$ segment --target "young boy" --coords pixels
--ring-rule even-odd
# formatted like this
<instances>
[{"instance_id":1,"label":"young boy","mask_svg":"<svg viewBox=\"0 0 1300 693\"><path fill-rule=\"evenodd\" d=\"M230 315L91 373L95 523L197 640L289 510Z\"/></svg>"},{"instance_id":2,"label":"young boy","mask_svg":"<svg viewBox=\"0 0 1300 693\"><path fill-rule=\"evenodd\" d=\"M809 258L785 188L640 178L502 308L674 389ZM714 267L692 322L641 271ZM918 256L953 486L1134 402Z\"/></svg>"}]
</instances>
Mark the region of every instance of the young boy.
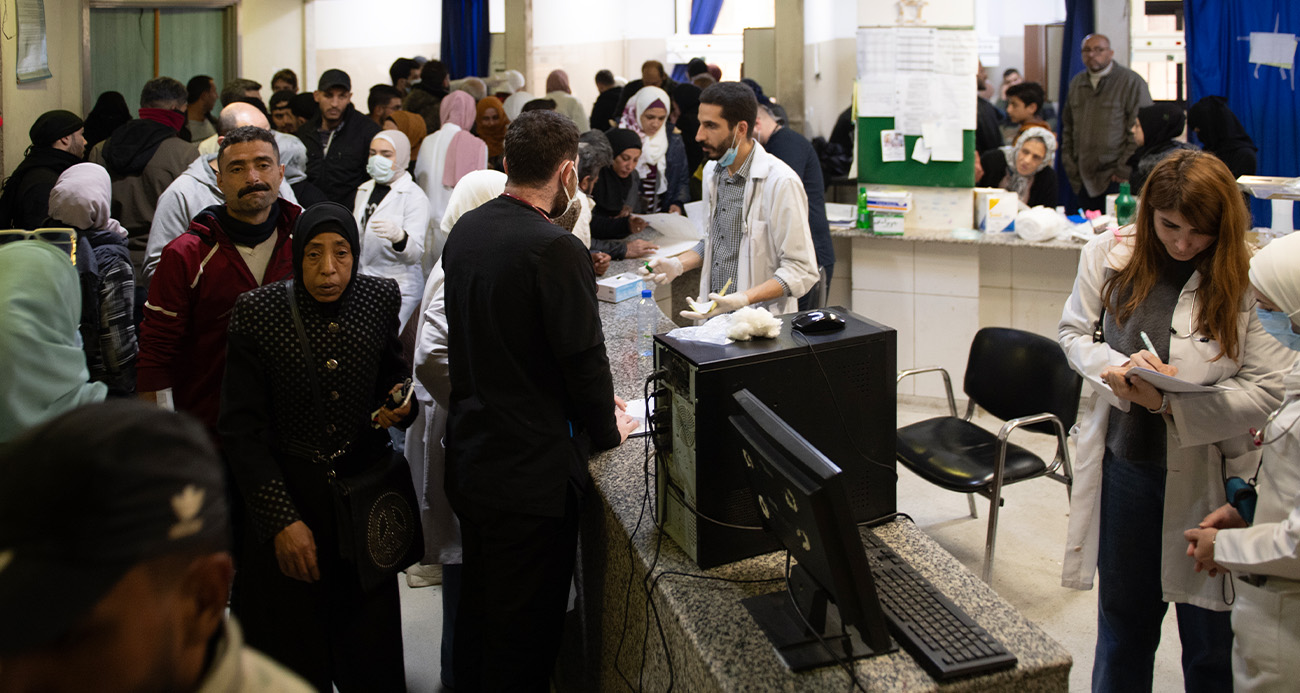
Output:
<instances>
[{"instance_id":1,"label":"young boy","mask_svg":"<svg viewBox=\"0 0 1300 693\"><path fill-rule=\"evenodd\" d=\"M1029 128L1037 126L1051 129L1040 115L1044 105L1045 93L1041 85L1035 82L1024 82L1007 88L1007 102L1006 111L1010 120L1020 127L1017 135Z\"/></svg>"}]
</instances>

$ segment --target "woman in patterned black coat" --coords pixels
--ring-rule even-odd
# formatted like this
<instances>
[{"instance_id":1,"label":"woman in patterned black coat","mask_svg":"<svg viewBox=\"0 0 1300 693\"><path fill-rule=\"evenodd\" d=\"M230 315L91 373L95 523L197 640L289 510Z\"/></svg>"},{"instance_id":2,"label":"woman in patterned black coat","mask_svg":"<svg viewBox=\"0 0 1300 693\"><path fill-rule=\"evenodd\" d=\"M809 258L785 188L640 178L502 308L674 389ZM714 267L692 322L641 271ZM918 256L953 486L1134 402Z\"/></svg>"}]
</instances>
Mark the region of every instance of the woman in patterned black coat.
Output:
<instances>
[{"instance_id":1,"label":"woman in patterned black coat","mask_svg":"<svg viewBox=\"0 0 1300 693\"><path fill-rule=\"evenodd\" d=\"M321 690L405 690L399 601L396 578L368 591L361 586L356 565L341 556L339 532L325 458L342 477L382 458L391 442L386 427L404 426L414 419L414 402L396 411L382 409L375 428L370 417L410 373L398 339L399 290L395 281L357 274L358 229L350 211L336 203L321 203L304 212L293 233L294 277L240 295L231 319L219 428L232 471L248 509L249 521L243 541L233 604L251 644L297 672ZM288 301L296 300L310 344L323 402L316 402Z\"/></svg>"}]
</instances>

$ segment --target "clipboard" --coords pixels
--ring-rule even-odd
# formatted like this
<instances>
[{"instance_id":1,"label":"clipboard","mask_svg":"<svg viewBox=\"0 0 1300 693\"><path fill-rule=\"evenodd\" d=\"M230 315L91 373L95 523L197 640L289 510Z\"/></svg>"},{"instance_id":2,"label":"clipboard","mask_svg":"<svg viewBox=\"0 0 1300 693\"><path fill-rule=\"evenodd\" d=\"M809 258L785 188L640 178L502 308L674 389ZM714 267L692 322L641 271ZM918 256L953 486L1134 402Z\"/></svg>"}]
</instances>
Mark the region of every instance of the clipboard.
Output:
<instances>
[{"instance_id":1,"label":"clipboard","mask_svg":"<svg viewBox=\"0 0 1300 693\"><path fill-rule=\"evenodd\" d=\"M1153 370L1135 367L1128 370L1125 376L1141 378L1163 392L1170 393L1202 393L1223 392L1235 390L1234 388L1217 385L1202 385L1162 374Z\"/></svg>"}]
</instances>

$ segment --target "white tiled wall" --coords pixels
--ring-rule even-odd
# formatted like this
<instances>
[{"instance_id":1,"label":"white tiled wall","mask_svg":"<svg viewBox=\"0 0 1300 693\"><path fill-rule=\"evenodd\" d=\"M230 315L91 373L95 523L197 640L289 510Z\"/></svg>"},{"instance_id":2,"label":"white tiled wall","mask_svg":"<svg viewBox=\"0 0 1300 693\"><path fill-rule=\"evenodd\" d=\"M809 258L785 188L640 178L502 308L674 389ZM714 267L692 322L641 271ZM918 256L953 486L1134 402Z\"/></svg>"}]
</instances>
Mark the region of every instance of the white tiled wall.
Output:
<instances>
[{"instance_id":1,"label":"white tiled wall","mask_svg":"<svg viewBox=\"0 0 1300 693\"><path fill-rule=\"evenodd\" d=\"M852 310L898 330L898 369L940 365L949 371L959 400L969 346L977 330L987 326L1006 326L1031 331L1055 339L1061 311L1072 287L1078 260L1078 251L861 238L852 241ZM899 385L899 395L943 397L942 378L936 374L913 377Z\"/></svg>"}]
</instances>

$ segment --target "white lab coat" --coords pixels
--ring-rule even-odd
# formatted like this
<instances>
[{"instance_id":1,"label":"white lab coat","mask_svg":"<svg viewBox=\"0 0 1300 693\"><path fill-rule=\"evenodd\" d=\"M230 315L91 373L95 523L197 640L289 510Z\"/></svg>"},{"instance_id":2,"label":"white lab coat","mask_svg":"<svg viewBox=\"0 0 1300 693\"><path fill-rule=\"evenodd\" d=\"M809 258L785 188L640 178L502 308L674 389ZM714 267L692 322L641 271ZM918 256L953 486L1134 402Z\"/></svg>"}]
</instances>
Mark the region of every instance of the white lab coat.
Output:
<instances>
[{"instance_id":1,"label":"white lab coat","mask_svg":"<svg viewBox=\"0 0 1300 693\"><path fill-rule=\"evenodd\" d=\"M1258 503L1253 524L1250 528L1223 530L1216 535L1214 561L1237 575L1269 576L1267 582L1258 587L1239 580L1233 582L1237 597L1233 610L1234 645L1233 664L1236 691L1293 691L1300 678L1300 593L1300 423L1300 401L1291 401L1263 434L1266 441L1294 426L1278 440L1264 448L1258 482ZM1300 366L1299 362L1285 378L1288 398L1300 398Z\"/></svg>"},{"instance_id":2,"label":"white lab coat","mask_svg":"<svg viewBox=\"0 0 1300 693\"><path fill-rule=\"evenodd\" d=\"M454 136L463 130L457 124L449 122L443 124L440 129L426 137L421 145L413 174L416 182L426 195L429 202L429 233L425 245L425 254L423 265L427 274L440 256L446 237L441 231L441 223L454 188L443 184L447 152ZM477 162L476 170L487 169L487 152L484 148L482 161Z\"/></svg>"},{"instance_id":3,"label":"white lab coat","mask_svg":"<svg viewBox=\"0 0 1300 693\"><path fill-rule=\"evenodd\" d=\"M1182 533L1225 502L1221 456L1226 457L1229 475L1253 470L1257 456L1248 429L1259 426L1281 399L1283 374L1291 365L1294 355L1264 331L1249 301L1243 299L1238 321L1240 359L1218 358L1219 344L1214 340L1201 341L1201 331L1192 332L1195 296L1201 277L1194 272L1180 293L1171 321L1170 363L1178 368L1178 378L1201 384L1221 384L1234 390L1214 393L1169 395L1171 415L1167 415L1167 450L1161 572L1163 599L1220 611L1231 608L1224 601L1224 576L1210 578L1205 572L1195 573L1194 564L1185 554L1187 545ZM1085 388L1084 413L1075 430L1077 449L1062 585L1078 589L1092 588L1098 557L1102 462L1110 406L1089 388ZM1110 230L1094 239L1083 249L1073 291L1065 306L1059 326L1059 340L1072 367L1084 376L1097 377L1106 366L1124 364L1130 357L1093 340L1094 327L1101 316L1101 290L1108 269L1119 270L1131 258L1132 227L1124 227L1122 241Z\"/></svg>"},{"instance_id":4,"label":"white lab coat","mask_svg":"<svg viewBox=\"0 0 1300 693\"><path fill-rule=\"evenodd\" d=\"M764 307L776 315L797 311L797 301L820 279L808 223L808 202L802 180L788 165L764 150L760 143L754 141L753 158L744 191L744 216L734 289L744 291L777 276L789 287L791 295L756 305ZM710 291L712 250L708 235L717 193L714 172L718 162L709 161L703 171L705 223L704 253L698 298L704 299Z\"/></svg>"},{"instance_id":5,"label":"white lab coat","mask_svg":"<svg viewBox=\"0 0 1300 693\"><path fill-rule=\"evenodd\" d=\"M399 223L408 236L403 252L396 251L391 243L377 236L368 228L361 229L361 257L360 272L375 276L391 278L397 281L402 297L400 320L402 327L420 304L423 292L424 275L421 263L429 224L428 199L408 174L403 174L390 184L391 189L371 215L369 222L379 219L388 219ZM367 204L376 183L371 179L359 186L354 205L354 217L360 225Z\"/></svg>"}]
</instances>

